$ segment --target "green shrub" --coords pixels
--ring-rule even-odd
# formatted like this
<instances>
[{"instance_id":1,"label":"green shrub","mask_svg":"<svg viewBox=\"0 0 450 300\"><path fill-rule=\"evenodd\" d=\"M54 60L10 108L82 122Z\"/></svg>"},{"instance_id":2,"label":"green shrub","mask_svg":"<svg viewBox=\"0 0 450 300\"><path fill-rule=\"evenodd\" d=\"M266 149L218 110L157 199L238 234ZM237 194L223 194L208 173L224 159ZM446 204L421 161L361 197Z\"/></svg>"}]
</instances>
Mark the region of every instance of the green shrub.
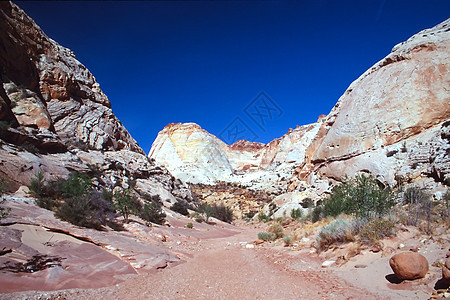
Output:
<instances>
[{"instance_id":1,"label":"green shrub","mask_svg":"<svg viewBox=\"0 0 450 300\"><path fill-rule=\"evenodd\" d=\"M278 223L274 223L269 227L268 232L274 234L275 238L275 239L282 238L284 235L283 231L283 227L279 224Z\"/></svg>"},{"instance_id":2,"label":"green shrub","mask_svg":"<svg viewBox=\"0 0 450 300\"><path fill-rule=\"evenodd\" d=\"M177 199L177 203L176 201L170 208L171 210L179 213L185 216L189 215L188 209L192 209L192 208L189 204L182 200Z\"/></svg>"},{"instance_id":3,"label":"green shrub","mask_svg":"<svg viewBox=\"0 0 450 300\"><path fill-rule=\"evenodd\" d=\"M191 218L193 218L196 222L200 223L205 222L205 220L203 216L204 215L199 214L201 213L195 212L192 215L191 213Z\"/></svg>"},{"instance_id":4,"label":"green shrub","mask_svg":"<svg viewBox=\"0 0 450 300\"><path fill-rule=\"evenodd\" d=\"M322 219L324 214L322 205L318 205L320 206L316 206L312 211L311 216L311 221L314 223Z\"/></svg>"},{"instance_id":5,"label":"green shrub","mask_svg":"<svg viewBox=\"0 0 450 300\"><path fill-rule=\"evenodd\" d=\"M261 232L259 233L258 234L258 238L259 240L268 241L272 241L276 239L274 234L265 232Z\"/></svg>"},{"instance_id":6,"label":"green shrub","mask_svg":"<svg viewBox=\"0 0 450 300\"><path fill-rule=\"evenodd\" d=\"M255 211L250 211L244 215L244 219L251 219L255 216L257 212Z\"/></svg>"},{"instance_id":7,"label":"green shrub","mask_svg":"<svg viewBox=\"0 0 450 300\"><path fill-rule=\"evenodd\" d=\"M192 229L194 226L192 222L188 222L190 223L187 223L186 227L190 229Z\"/></svg>"},{"instance_id":8,"label":"green shrub","mask_svg":"<svg viewBox=\"0 0 450 300\"><path fill-rule=\"evenodd\" d=\"M299 208L295 209L291 210L291 211L290 215L292 219L297 220L301 219L303 217L303 213L301 209Z\"/></svg>"},{"instance_id":9,"label":"green shrub","mask_svg":"<svg viewBox=\"0 0 450 300\"><path fill-rule=\"evenodd\" d=\"M152 201L148 203L145 203L142 209L142 210L138 215L143 219L149 222L155 223L158 224L163 224L165 220L166 214L163 212L161 203L156 201Z\"/></svg>"},{"instance_id":10,"label":"green shrub","mask_svg":"<svg viewBox=\"0 0 450 300\"><path fill-rule=\"evenodd\" d=\"M40 171L38 171L35 176L35 177L30 180L30 184L29 188L33 196L37 198L43 196L44 190L44 177L42 172Z\"/></svg>"},{"instance_id":11,"label":"green shrub","mask_svg":"<svg viewBox=\"0 0 450 300\"><path fill-rule=\"evenodd\" d=\"M0 220L6 218L8 215L10 211L10 208L5 208L2 206L0 206ZM6 200L4 199L0 199L0 204L4 204Z\"/></svg>"},{"instance_id":12,"label":"green shrub","mask_svg":"<svg viewBox=\"0 0 450 300\"><path fill-rule=\"evenodd\" d=\"M264 212L260 212L258 215L258 219L260 222L264 222L265 223L271 220L270 216L266 215Z\"/></svg>"},{"instance_id":13,"label":"green shrub","mask_svg":"<svg viewBox=\"0 0 450 300\"><path fill-rule=\"evenodd\" d=\"M284 236L283 239L285 246L290 246L292 243L292 238L288 236Z\"/></svg>"},{"instance_id":14,"label":"green shrub","mask_svg":"<svg viewBox=\"0 0 450 300\"><path fill-rule=\"evenodd\" d=\"M209 218L212 217L228 223L232 222L234 217L231 208L228 207L223 204L218 204L220 205L214 204L210 205L205 203L201 203L198 208L198 212L199 212L205 215L206 222L209 222Z\"/></svg>"},{"instance_id":15,"label":"green shrub","mask_svg":"<svg viewBox=\"0 0 450 300\"><path fill-rule=\"evenodd\" d=\"M89 199L87 196L76 198L66 198L60 208L56 212L56 217L69 222L75 225L84 227L93 228L99 229L100 225L98 222L95 222L92 216L92 211L93 209Z\"/></svg>"},{"instance_id":16,"label":"green shrub","mask_svg":"<svg viewBox=\"0 0 450 300\"><path fill-rule=\"evenodd\" d=\"M40 197L36 198L36 204L40 207L49 210L55 210L59 207L59 203L54 199L50 197L42 196L44 197Z\"/></svg>"},{"instance_id":17,"label":"green shrub","mask_svg":"<svg viewBox=\"0 0 450 300\"><path fill-rule=\"evenodd\" d=\"M70 197L64 198L62 204L56 210L55 215L59 218L75 225L100 230L102 229L102 225L107 225L116 230L123 230L123 227L115 221L115 210L111 203L101 197L101 193L97 191L92 191L77 197Z\"/></svg>"},{"instance_id":18,"label":"green shrub","mask_svg":"<svg viewBox=\"0 0 450 300\"><path fill-rule=\"evenodd\" d=\"M113 192L111 190L104 188L103 187L101 194L102 198L107 201L111 203L113 203Z\"/></svg>"},{"instance_id":19,"label":"green shrub","mask_svg":"<svg viewBox=\"0 0 450 300\"><path fill-rule=\"evenodd\" d=\"M300 205L304 208L306 209L307 208L312 208L314 205L314 201L310 198L305 198L301 201Z\"/></svg>"},{"instance_id":20,"label":"green shrub","mask_svg":"<svg viewBox=\"0 0 450 300\"><path fill-rule=\"evenodd\" d=\"M323 207L323 212L325 216L331 216L335 217L343 213L355 215L355 216L365 218L372 218L382 216L389 212L391 208L395 205L391 191L387 189L380 188L375 178L363 174L361 175L357 175L355 178L346 180L344 183L334 188L332 194L324 200Z\"/></svg>"},{"instance_id":21,"label":"green shrub","mask_svg":"<svg viewBox=\"0 0 450 300\"><path fill-rule=\"evenodd\" d=\"M317 237L317 241L319 250L327 249L330 245L337 243L343 243L353 241L355 240L356 228L356 223L354 219L347 219L339 218L334 221L328 225L323 227L319 233Z\"/></svg>"},{"instance_id":22,"label":"green shrub","mask_svg":"<svg viewBox=\"0 0 450 300\"><path fill-rule=\"evenodd\" d=\"M71 174L68 180L63 183L62 188L63 197L68 198L77 198L82 196L88 193L92 190L92 182L90 178L85 174L81 174L76 172Z\"/></svg>"}]
</instances>

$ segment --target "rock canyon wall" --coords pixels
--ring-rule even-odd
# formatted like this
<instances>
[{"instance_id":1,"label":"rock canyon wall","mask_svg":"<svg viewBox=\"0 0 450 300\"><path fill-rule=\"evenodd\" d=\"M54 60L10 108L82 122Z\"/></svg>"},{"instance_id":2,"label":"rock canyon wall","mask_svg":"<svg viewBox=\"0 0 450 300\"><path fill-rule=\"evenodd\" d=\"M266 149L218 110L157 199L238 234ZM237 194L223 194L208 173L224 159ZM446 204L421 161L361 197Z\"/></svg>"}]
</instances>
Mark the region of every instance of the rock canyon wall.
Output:
<instances>
[{"instance_id":1,"label":"rock canyon wall","mask_svg":"<svg viewBox=\"0 0 450 300\"><path fill-rule=\"evenodd\" d=\"M391 186L419 181L425 186L438 192L444 190L443 185L450 185L450 146L449 141L450 117L450 19L434 27L420 32L401 44L395 46L390 54L368 70L352 83L328 116L321 117L316 123L298 127L267 144L239 141L231 145L227 145L195 124L170 124L160 132L149 154L157 163L167 168L179 178L187 182L213 184L220 181L239 183L250 188L267 190L292 200L293 193L295 201L302 197L318 197L329 191L336 182L360 172L372 173L383 184Z\"/></svg>"},{"instance_id":2,"label":"rock canyon wall","mask_svg":"<svg viewBox=\"0 0 450 300\"><path fill-rule=\"evenodd\" d=\"M46 179L52 179L68 176L71 171L98 173L98 184L111 187L118 186L127 187L131 181L136 182L136 187L146 193L161 195L162 199L175 202L174 194L180 197L190 197L190 192L180 181L176 181L168 171L155 165L148 157L113 113L110 102L93 75L76 58L72 51L60 45L45 35L38 25L17 6L10 2L0 2L0 70L1 74L0 97L0 144L0 176L8 178L14 189L21 185L27 185L37 172L42 171Z\"/></svg>"}]
</instances>

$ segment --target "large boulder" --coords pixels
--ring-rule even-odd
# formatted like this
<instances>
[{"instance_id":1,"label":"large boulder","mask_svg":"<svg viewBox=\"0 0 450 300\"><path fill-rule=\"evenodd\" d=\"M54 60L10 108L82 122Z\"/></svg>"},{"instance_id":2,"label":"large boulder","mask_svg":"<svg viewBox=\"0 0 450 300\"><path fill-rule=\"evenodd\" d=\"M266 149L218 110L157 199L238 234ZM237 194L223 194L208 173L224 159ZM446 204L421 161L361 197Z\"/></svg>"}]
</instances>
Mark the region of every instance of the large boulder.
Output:
<instances>
[{"instance_id":1,"label":"large boulder","mask_svg":"<svg viewBox=\"0 0 450 300\"><path fill-rule=\"evenodd\" d=\"M429 269L428 261L424 256L418 253L414 252L403 252L395 255L388 261L394 273L399 279L406 280L412 280L421 278L425 277L425 276Z\"/></svg>"}]
</instances>

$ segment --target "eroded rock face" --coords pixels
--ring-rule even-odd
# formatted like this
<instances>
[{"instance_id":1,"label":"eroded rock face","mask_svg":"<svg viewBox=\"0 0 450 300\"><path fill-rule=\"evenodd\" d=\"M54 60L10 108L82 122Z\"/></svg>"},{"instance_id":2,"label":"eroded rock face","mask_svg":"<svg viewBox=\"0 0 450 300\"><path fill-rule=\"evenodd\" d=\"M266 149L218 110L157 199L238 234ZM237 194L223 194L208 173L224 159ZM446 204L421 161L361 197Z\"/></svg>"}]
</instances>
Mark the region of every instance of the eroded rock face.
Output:
<instances>
[{"instance_id":1,"label":"eroded rock face","mask_svg":"<svg viewBox=\"0 0 450 300\"><path fill-rule=\"evenodd\" d=\"M98 189L105 187L112 190L117 187L127 188L136 181L140 194L159 195L168 205L176 201L176 197L188 200L192 198L188 187L173 177L166 169L157 166L147 156L112 112L110 102L93 75L76 59L74 53L51 39L21 9L11 2L0 2L0 122L0 177L6 177L13 190L22 185L29 185L31 179L41 170L46 181L61 178L67 178L72 171L91 174Z\"/></svg>"},{"instance_id":2,"label":"eroded rock face","mask_svg":"<svg viewBox=\"0 0 450 300\"><path fill-rule=\"evenodd\" d=\"M289 131L286 135L267 144L256 143L242 140L231 145L227 145L216 137L204 130L198 125L193 123L177 124L170 124L161 131L152 146L149 155L157 163L167 168L176 177L188 182L195 183L213 184L221 181L230 182L238 182L244 185L258 189L269 189L276 193L284 192L287 187L287 179L291 177L296 167L305 160L306 151L322 124L320 123L303 126Z\"/></svg>"},{"instance_id":3,"label":"eroded rock face","mask_svg":"<svg viewBox=\"0 0 450 300\"><path fill-rule=\"evenodd\" d=\"M412 280L421 278L425 277L425 276L428 271L429 267L427 259L422 255L418 253L414 252L403 252L395 255L388 261L394 273L399 279L404 280Z\"/></svg>"},{"instance_id":4,"label":"eroded rock face","mask_svg":"<svg viewBox=\"0 0 450 300\"><path fill-rule=\"evenodd\" d=\"M110 103L93 76L75 57L72 51L61 46L45 35L42 31L19 7L9 2L1 2L0 7L0 42L2 46L0 50L1 79L2 85L1 102L1 113L11 122L13 114L21 128L25 129L24 135L30 135L36 137L37 133L50 131L57 134L53 138L64 144L86 144L90 149L105 150L118 150L125 149L143 153L143 151L112 112Z\"/></svg>"},{"instance_id":5,"label":"eroded rock face","mask_svg":"<svg viewBox=\"0 0 450 300\"><path fill-rule=\"evenodd\" d=\"M450 51L450 19L438 25L421 32L393 48L392 52L353 82L324 121L324 129L326 133L316 137L316 143L320 146L309 149L311 154L308 163L312 163L313 167L302 168L303 176L313 182L314 176L338 179L345 175L352 175L359 171L367 171L378 177L383 182L392 186L400 183L398 179L408 180L423 176L429 176L430 171L437 174L437 181L442 183L448 179L449 149L447 134L450 115L450 64L448 59Z\"/></svg>"}]
</instances>

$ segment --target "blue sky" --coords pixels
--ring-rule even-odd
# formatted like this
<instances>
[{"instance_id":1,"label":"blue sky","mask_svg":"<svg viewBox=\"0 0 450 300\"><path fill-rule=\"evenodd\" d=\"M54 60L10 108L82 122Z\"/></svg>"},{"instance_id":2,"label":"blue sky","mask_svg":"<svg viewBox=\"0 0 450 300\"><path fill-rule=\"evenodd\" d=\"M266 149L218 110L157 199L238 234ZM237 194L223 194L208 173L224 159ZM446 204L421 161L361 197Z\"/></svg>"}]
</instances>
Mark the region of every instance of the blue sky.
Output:
<instances>
[{"instance_id":1,"label":"blue sky","mask_svg":"<svg viewBox=\"0 0 450 300\"><path fill-rule=\"evenodd\" d=\"M111 102L113 111L147 153L159 131L170 122L194 122L229 143L238 136L265 143L286 133L289 128L315 122L320 114L328 114L346 88L366 70L389 53L393 47L421 30L431 27L450 17L450 0L407 1L381 0L347 1L219 1L147 2L143 1L97 2L39 2L15 2L30 15L49 37L74 51L77 57L94 75ZM230 131L239 132L239 136L229 135Z\"/></svg>"}]
</instances>

